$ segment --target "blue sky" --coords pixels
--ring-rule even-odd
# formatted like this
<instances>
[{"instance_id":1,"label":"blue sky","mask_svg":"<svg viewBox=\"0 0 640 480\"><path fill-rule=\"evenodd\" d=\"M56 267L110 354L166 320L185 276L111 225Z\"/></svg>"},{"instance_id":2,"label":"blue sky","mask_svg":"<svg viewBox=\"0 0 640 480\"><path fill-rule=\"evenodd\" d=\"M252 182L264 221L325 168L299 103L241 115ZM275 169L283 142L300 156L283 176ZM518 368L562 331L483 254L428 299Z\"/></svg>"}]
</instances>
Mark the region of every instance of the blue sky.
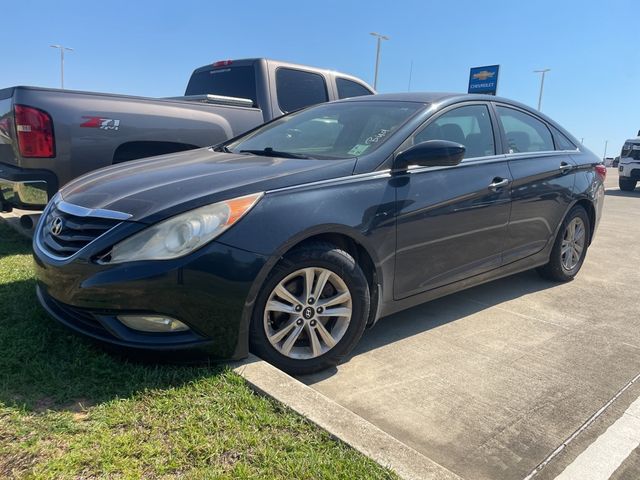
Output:
<instances>
[{"instance_id":1,"label":"blue sky","mask_svg":"<svg viewBox=\"0 0 640 480\"><path fill-rule=\"evenodd\" d=\"M182 94L193 68L222 59L262 56L325 67L351 73L373 83L375 40L368 33L375 30L391 37L383 44L378 86L379 92L407 91L410 66L413 60L412 91L466 91L469 66L501 64L499 95L536 106L540 79L532 70L548 67L542 110L560 123L600 156L604 153L604 142L609 139L608 156L618 155L623 141L640 130L640 45L635 36L637 3L630 0L592 1L411 1L242 1L228 2L183 0L179 2L137 0L96 2L8 0L3 6L3 51L0 62L0 88L17 85L59 86L59 55L49 44L59 43L76 49L66 57L64 85L68 88L149 96L173 96Z\"/></svg>"}]
</instances>

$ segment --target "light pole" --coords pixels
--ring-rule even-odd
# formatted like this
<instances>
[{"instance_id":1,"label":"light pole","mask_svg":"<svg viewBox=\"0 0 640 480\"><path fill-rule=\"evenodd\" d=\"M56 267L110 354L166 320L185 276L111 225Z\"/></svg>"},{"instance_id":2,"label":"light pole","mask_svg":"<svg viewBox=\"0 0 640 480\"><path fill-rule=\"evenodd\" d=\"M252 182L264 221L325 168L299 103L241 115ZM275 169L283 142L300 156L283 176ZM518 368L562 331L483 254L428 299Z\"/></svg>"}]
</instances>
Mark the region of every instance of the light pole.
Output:
<instances>
[{"instance_id":1,"label":"light pole","mask_svg":"<svg viewBox=\"0 0 640 480\"><path fill-rule=\"evenodd\" d=\"M374 78L374 89L377 89L377 83L379 64L380 54L381 40L389 40L389 37L380 34L378 33L372 32L369 34L377 38L377 43L376 58Z\"/></svg>"},{"instance_id":2,"label":"light pole","mask_svg":"<svg viewBox=\"0 0 640 480\"><path fill-rule=\"evenodd\" d=\"M61 76L61 88L64 89L64 54L65 50L69 51L73 51L73 48L65 47L61 45L50 45L50 47L59 49L60 51Z\"/></svg>"},{"instance_id":3,"label":"light pole","mask_svg":"<svg viewBox=\"0 0 640 480\"><path fill-rule=\"evenodd\" d=\"M606 160L606 156L608 143L608 140L605 140L604 153L603 160L607 161Z\"/></svg>"},{"instance_id":4,"label":"light pole","mask_svg":"<svg viewBox=\"0 0 640 480\"><path fill-rule=\"evenodd\" d=\"M546 69L536 70L534 70L534 73L541 73L541 80L539 96L538 103L538 110L541 111L541 105L543 92L545 73L551 70L547 67Z\"/></svg>"}]
</instances>

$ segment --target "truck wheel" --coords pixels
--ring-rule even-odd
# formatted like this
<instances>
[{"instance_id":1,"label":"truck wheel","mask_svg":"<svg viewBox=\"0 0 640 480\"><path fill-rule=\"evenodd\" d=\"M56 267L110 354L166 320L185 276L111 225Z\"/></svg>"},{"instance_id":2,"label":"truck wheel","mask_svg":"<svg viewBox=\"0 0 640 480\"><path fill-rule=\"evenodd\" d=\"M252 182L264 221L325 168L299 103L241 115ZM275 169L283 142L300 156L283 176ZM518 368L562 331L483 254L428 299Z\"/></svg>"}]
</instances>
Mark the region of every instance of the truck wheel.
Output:
<instances>
[{"instance_id":1,"label":"truck wheel","mask_svg":"<svg viewBox=\"0 0 640 480\"><path fill-rule=\"evenodd\" d=\"M620 190L627 191L632 191L635 189L637 181L632 179L628 177L619 177L619 186Z\"/></svg>"},{"instance_id":2,"label":"truck wheel","mask_svg":"<svg viewBox=\"0 0 640 480\"><path fill-rule=\"evenodd\" d=\"M278 263L263 286L257 298L250 329L250 340L251 350L266 361L291 374L309 374L337 365L355 346L363 334L369 313L370 303L370 293L367 280L359 266L349 254L333 245L322 242L310 244L294 250Z\"/></svg>"},{"instance_id":3,"label":"truck wheel","mask_svg":"<svg viewBox=\"0 0 640 480\"><path fill-rule=\"evenodd\" d=\"M583 207L577 205L570 210L562 224L557 236L547 264L537 269L538 273L543 277L553 281L564 282L572 280L576 275L580 269L584 261L589 244L590 238L590 222L587 213Z\"/></svg>"}]
</instances>

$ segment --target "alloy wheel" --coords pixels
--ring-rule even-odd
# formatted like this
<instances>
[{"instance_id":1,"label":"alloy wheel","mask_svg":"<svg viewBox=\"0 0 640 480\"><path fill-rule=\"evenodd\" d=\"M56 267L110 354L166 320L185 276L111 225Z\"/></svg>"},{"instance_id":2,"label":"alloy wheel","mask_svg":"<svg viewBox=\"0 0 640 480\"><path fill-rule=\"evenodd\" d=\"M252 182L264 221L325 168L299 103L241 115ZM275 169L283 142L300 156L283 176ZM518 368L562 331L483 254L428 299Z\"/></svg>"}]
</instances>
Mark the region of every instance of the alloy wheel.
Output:
<instances>
[{"instance_id":1,"label":"alloy wheel","mask_svg":"<svg viewBox=\"0 0 640 480\"><path fill-rule=\"evenodd\" d=\"M577 266L581 259L585 247L586 233L585 225L582 219L576 216L567 226L563 238L561 248L561 260L563 268L567 271L571 271Z\"/></svg>"},{"instance_id":2,"label":"alloy wheel","mask_svg":"<svg viewBox=\"0 0 640 480\"><path fill-rule=\"evenodd\" d=\"M348 328L352 317L352 298L348 287L339 275L328 269L317 267L309 267L295 271L279 282L270 294L266 303L264 313L264 328L268 340L275 349L284 356L295 359L308 359L315 358L329 351L341 340Z\"/></svg>"}]
</instances>

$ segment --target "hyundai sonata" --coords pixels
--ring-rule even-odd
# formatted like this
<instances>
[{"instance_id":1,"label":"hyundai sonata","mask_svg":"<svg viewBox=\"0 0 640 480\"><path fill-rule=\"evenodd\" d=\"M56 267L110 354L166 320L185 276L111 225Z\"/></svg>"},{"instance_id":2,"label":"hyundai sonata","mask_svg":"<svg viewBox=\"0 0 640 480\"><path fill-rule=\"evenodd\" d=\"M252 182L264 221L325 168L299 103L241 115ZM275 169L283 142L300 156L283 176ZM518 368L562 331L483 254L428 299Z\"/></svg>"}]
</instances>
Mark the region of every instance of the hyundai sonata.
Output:
<instances>
[{"instance_id":1,"label":"hyundai sonata","mask_svg":"<svg viewBox=\"0 0 640 480\"><path fill-rule=\"evenodd\" d=\"M365 330L380 318L443 295L532 268L554 281L569 281L579 272L601 215L606 170L598 158L558 124L531 108L502 98L477 95L408 93L360 97L316 106L282 117L218 146L120 164L88 174L65 186L46 207L34 238L38 298L46 310L60 322L87 336L124 347L172 352L190 348L224 360L245 357L250 350L290 373L309 373L337 364L356 344Z\"/></svg>"}]
</instances>

